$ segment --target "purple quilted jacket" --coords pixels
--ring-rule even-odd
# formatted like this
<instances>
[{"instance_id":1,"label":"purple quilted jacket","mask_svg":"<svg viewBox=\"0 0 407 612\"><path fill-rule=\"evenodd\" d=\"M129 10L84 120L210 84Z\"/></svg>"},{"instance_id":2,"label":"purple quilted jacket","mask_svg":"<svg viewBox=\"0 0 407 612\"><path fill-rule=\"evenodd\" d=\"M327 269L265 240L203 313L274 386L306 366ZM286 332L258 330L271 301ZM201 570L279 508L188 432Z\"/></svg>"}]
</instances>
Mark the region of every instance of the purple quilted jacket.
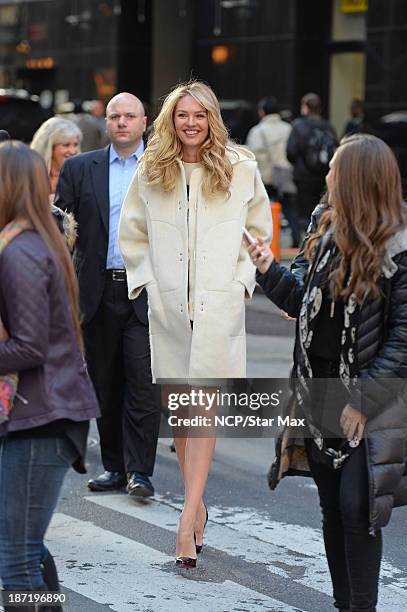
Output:
<instances>
[{"instance_id":1,"label":"purple quilted jacket","mask_svg":"<svg viewBox=\"0 0 407 612\"><path fill-rule=\"evenodd\" d=\"M0 343L0 374L17 371L19 375L18 395L15 400L9 421L0 425L0 436L10 431L22 430L40 426L61 419L82 421L99 416L99 408L76 337L63 278L48 248L38 233L34 231L25 231L13 240L0 254L0 316L10 336L8 340Z\"/></svg>"}]
</instances>

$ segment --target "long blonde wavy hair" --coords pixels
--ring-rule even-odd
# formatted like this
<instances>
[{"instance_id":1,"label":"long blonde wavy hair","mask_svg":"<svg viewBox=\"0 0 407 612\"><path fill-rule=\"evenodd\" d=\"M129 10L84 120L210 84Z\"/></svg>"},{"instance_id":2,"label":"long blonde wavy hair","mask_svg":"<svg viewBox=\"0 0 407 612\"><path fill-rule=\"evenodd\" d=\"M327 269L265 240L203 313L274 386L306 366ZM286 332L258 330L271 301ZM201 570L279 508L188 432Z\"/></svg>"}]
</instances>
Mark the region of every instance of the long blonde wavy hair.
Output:
<instances>
[{"instance_id":1,"label":"long blonde wavy hair","mask_svg":"<svg viewBox=\"0 0 407 612\"><path fill-rule=\"evenodd\" d=\"M347 299L353 292L360 304L366 293L376 297L380 294L379 281L385 256L387 241L406 224L407 220L402 198L401 177L396 159L390 148L379 138L366 134L357 134L343 139L334 156L332 168L332 184L328 195L329 201L328 206L321 218L316 232L309 238L305 253L309 260L313 258L317 244L328 228L332 228L333 236L339 252L338 264L330 275L330 288L333 298Z\"/></svg>"},{"instance_id":2,"label":"long blonde wavy hair","mask_svg":"<svg viewBox=\"0 0 407 612\"><path fill-rule=\"evenodd\" d=\"M219 193L228 194L232 177L232 165L226 154L228 139L228 133L221 116L219 103L213 91L209 86L202 82L194 80L177 86L166 97L160 112L154 123L154 133L149 141L141 162L141 173L146 177L148 184L160 186L167 193L174 189L179 171L177 160L181 158L182 150L182 144L176 134L174 123L174 113L178 101L185 96L190 95L207 111L209 128L208 137L202 145L200 151L200 160L203 166L204 174L202 189L205 196L212 197Z\"/></svg>"},{"instance_id":3,"label":"long blonde wavy hair","mask_svg":"<svg viewBox=\"0 0 407 612\"><path fill-rule=\"evenodd\" d=\"M52 117L44 122L35 133L29 147L41 155L45 162L48 173L50 175L53 150L54 145L61 144L73 137L78 138L80 144L82 140L82 132L76 124L67 119L59 117ZM81 151L79 146L78 152Z\"/></svg>"}]
</instances>

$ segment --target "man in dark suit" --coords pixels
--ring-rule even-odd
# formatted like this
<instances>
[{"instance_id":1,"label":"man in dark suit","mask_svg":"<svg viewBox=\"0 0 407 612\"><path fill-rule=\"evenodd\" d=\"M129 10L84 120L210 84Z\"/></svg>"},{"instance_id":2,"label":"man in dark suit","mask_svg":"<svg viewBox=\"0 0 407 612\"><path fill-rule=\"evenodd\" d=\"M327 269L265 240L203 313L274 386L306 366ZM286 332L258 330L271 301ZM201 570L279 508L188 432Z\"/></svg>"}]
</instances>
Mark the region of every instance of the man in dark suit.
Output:
<instances>
[{"instance_id":1,"label":"man in dark suit","mask_svg":"<svg viewBox=\"0 0 407 612\"><path fill-rule=\"evenodd\" d=\"M152 384L151 373L146 290L134 301L128 300L126 274L118 243L118 225L123 200L144 148L142 136L146 127L146 118L141 101L130 93L120 93L111 100L106 109L106 130L112 144L106 148L75 156L66 161L60 173L55 204L62 209L73 213L78 223L78 236L74 258L79 282L83 332L89 372L98 396L102 415L98 422L102 460L105 472L87 484L92 491L103 491L121 488L127 483L127 490L130 495L146 497L155 493L149 478L153 471L158 435L160 415L158 387Z\"/></svg>"}]
</instances>

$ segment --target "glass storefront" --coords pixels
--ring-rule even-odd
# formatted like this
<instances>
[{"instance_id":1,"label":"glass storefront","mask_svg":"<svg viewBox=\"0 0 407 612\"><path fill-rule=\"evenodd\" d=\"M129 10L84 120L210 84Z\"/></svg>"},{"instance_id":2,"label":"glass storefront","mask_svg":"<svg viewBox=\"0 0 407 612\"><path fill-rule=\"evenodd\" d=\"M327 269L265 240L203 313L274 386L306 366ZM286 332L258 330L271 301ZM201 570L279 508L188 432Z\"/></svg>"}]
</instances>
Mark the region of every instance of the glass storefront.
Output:
<instances>
[{"instance_id":1,"label":"glass storefront","mask_svg":"<svg viewBox=\"0 0 407 612\"><path fill-rule=\"evenodd\" d=\"M35 94L59 104L69 99L76 98L88 99L95 98L108 99L116 90L117 36L121 7L121 0L57 0L33 0L28 2L0 3L0 88L26 89L30 94Z\"/></svg>"}]
</instances>

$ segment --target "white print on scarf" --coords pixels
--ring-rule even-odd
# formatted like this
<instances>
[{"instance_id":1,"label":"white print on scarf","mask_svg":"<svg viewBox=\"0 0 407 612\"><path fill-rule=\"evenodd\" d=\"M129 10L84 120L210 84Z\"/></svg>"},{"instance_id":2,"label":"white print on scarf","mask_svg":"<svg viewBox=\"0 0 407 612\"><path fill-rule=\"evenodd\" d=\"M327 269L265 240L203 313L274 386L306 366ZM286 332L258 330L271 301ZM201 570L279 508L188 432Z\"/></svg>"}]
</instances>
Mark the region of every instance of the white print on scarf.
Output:
<instances>
[{"instance_id":1,"label":"white print on scarf","mask_svg":"<svg viewBox=\"0 0 407 612\"><path fill-rule=\"evenodd\" d=\"M310 300L311 304L313 302L309 318L310 318L311 321L319 312L322 304L322 296L323 298L322 290L318 287L314 287L311 292L310 296Z\"/></svg>"},{"instance_id":2,"label":"white print on scarf","mask_svg":"<svg viewBox=\"0 0 407 612\"><path fill-rule=\"evenodd\" d=\"M317 267L316 268L316 272L320 272L326 265L328 261L331 254L331 251L332 250L328 249L321 259Z\"/></svg>"}]
</instances>

